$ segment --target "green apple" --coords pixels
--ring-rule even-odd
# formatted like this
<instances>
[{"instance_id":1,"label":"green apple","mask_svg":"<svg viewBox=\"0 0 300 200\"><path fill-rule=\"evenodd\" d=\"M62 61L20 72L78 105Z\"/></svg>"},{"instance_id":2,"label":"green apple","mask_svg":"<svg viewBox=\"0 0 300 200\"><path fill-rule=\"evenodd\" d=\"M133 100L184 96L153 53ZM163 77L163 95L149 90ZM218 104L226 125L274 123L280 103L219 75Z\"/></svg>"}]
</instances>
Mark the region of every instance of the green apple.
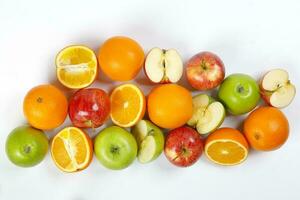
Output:
<instances>
[{"instance_id":1,"label":"green apple","mask_svg":"<svg viewBox=\"0 0 300 200\"><path fill-rule=\"evenodd\" d=\"M6 153L10 161L16 165L22 167L31 167L36 165L40 163L44 158L47 153L49 144L48 143L48 139L44 132L40 130L33 128L29 126L21 126L14 129L8 136L6 142Z\"/></svg>"},{"instance_id":2,"label":"green apple","mask_svg":"<svg viewBox=\"0 0 300 200\"><path fill-rule=\"evenodd\" d=\"M139 162L143 163L147 163L156 159L162 152L164 148L164 135L161 129L159 128L151 122L147 120L140 120L132 129L133 134L136 139L138 146L138 158Z\"/></svg>"},{"instance_id":3,"label":"green apple","mask_svg":"<svg viewBox=\"0 0 300 200\"><path fill-rule=\"evenodd\" d=\"M225 79L222 83L220 87L218 92L218 96L221 101L227 109L231 114L236 115L244 114L250 111L255 108L258 103L260 99L259 86L253 78L248 75L244 74L232 74Z\"/></svg>"},{"instance_id":4,"label":"green apple","mask_svg":"<svg viewBox=\"0 0 300 200\"><path fill-rule=\"evenodd\" d=\"M133 135L129 132L124 129L117 126L111 126L106 128L99 132L95 139L94 146L95 154L97 158L100 162L103 165L107 168L116 170L123 169L129 166L133 162L136 157L137 153L137 144L135 139Z\"/></svg>"},{"instance_id":5,"label":"green apple","mask_svg":"<svg viewBox=\"0 0 300 200\"><path fill-rule=\"evenodd\" d=\"M226 114L224 106L220 102L216 101L210 96L206 94L200 94L194 97L193 98L193 115L191 119L187 122L188 125L193 127L197 129L198 133L202 134L206 134L211 132L215 130L220 127L220 126L223 122Z\"/></svg>"}]
</instances>

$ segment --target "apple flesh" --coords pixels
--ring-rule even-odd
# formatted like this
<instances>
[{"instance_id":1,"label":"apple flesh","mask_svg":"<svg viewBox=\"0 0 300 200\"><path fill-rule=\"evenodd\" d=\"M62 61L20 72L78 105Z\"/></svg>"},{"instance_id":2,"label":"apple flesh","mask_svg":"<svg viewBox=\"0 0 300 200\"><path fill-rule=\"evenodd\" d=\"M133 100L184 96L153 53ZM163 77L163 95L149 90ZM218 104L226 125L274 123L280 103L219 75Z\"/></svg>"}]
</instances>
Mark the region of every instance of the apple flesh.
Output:
<instances>
[{"instance_id":1,"label":"apple flesh","mask_svg":"<svg viewBox=\"0 0 300 200\"><path fill-rule=\"evenodd\" d=\"M266 73L263 77L260 84L260 89L261 95L265 102L269 105L278 108L283 108L287 106L292 102L294 98L296 93L296 89L294 85L290 82L288 72L283 69L273 69Z\"/></svg>"},{"instance_id":2,"label":"apple flesh","mask_svg":"<svg viewBox=\"0 0 300 200\"><path fill-rule=\"evenodd\" d=\"M193 165L200 157L203 151L203 142L199 134L193 129L189 127L185 126L171 130L168 134L166 140L166 142L164 152L168 160L175 165L181 167L187 167Z\"/></svg>"},{"instance_id":3,"label":"apple flesh","mask_svg":"<svg viewBox=\"0 0 300 200\"><path fill-rule=\"evenodd\" d=\"M81 128L96 128L100 126L108 119L110 112L110 102L108 94L104 91L100 89L94 88L89 88L87 89L83 89L76 92L71 98L69 104L69 116L74 126Z\"/></svg>"},{"instance_id":4,"label":"apple flesh","mask_svg":"<svg viewBox=\"0 0 300 200\"><path fill-rule=\"evenodd\" d=\"M123 169L127 167L135 160L137 153L137 144L135 139L131 133L124 129L117 126L111 126L106 128L99 132L95 139L94 144L94 151L97 158L103 166L109 169L118 170Z\"/></svg>"},{"instance_id":5,"label":"apple flesh","mask_svg":"<svg viewBox=\"0 0 300 200\"><path fill-rule=\"evenodd\" d=\"M146 76L153 82L156 83L175 83L179 81L182 76L183 72L183 64L182 59L178 52L174 49L164 50L165 49L156 48L152 48L146 57L145 64L144 68Z\"/></svg>"},{"instance_id":6,"label":"apple flesh","mask_svg":"<svg viewBox=\"0 0 300 200\"><path fill-rule=\"evenodd\" d=\"M193 115L191 119L187 122L188 125L193 127L197 129L198 133L202 134L206 134L211 132L217 129L223 122L225 118L226 112L224 107L221 102L216 101L211 97L206 94L200 94L194 97L193 98Z\"/></svg>"},{"instance_id":7,"label":"apple flesh","mask_svg":"<svg viewBox=\"0 0 300 200\"><path fill-rule=\"evenodd\" d=\"M225 76L225 69L224 65L222 61L216 54L209 52L202 52L193 56L187 63L186 67L187 79L191 86L198 90L209 90L215 88L219 85L220 85L223 80Z\"/></svg>"},{"instance_id":8,"label":"apple flesh","mask_svg":"<svg viewBox=\"0 0 300 200\"><path fill-rule=\"evenodd\" d=\"M138 146L138 155L137 157L140 163L147 163L152 161L156 159L162 152L164 147L164 135L161 129L148 120L140 120L132 129L133 134L136 139Z\"/></svg>"}]
</instances>

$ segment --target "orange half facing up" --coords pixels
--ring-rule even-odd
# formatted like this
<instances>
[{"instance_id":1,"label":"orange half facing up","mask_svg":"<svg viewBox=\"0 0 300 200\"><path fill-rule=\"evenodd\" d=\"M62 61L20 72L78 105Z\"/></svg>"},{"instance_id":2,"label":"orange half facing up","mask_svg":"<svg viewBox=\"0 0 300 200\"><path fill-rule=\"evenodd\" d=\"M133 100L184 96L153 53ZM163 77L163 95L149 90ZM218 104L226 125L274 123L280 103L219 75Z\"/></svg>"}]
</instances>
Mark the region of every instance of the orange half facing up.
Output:
<instances>
[{"instance_id":1,"label":"orange half facing up","mask_svg":"<svg viewBox=\"0 0 300 200\"><path fill-rule=\"evenodd\" d=\"M65 86L72 89L78 89L86 87L93 83L96 78L98 65L97 62L97 58L94 52L90 48L80 45L72 45L74 46L69 46L61 50L58 54L56 58L56 72L58 80Z\"/></svg>"},{"instance_id":2,"label":"orange half facing up","mask_svg":"<svg viewBox=\"0 0 300 200\"><path fill-rule=\"evenodd\" d=\"M140 120L142 119L145 113L146 107L146 100L144 95L142 91L136 86L132 84L124 84L115 88L111 94L110 98L111 102L111 118L114 123L119 126L124 127L130 127L134 125Z\"/></svg>"},{"instance_id":3,"label":"orange half facing up","mask_svg":"<svg viewBox=\"0 0 300 200\"><path fill-rule=\"evenodd\" d=\"M229 128L220 128L214 132L209 135L206 141L205 146L205 153L209 160L210 160L217 164L230 166L231 165L236 165L241 163L247 158L249 146L246 140L242 133L235 129Z\"/></svg>"},{"instance_id":4,"label":"orange half facing up","mask_svg":"<svg viewBox=\"0 0 300 200\"><path fill-rule=\"evenodd\" d=\"M82 170L86 168L90 163L92 159L93 153L92 141L88 135L80 129L75 127L66 127L57 134L53 139L51 146L51 155L54 162L58 168L65 172L74 172Z\"/></svg>"}]
</instances>

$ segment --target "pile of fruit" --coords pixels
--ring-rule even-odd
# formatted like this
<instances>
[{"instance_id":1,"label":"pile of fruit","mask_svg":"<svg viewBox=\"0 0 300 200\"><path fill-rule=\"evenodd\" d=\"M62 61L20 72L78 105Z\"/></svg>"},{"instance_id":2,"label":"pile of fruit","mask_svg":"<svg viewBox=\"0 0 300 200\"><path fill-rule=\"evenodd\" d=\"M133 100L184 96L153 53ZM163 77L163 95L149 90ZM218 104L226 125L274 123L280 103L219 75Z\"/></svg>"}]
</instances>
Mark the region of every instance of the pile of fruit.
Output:
<instances>
[{"instance_id":1,"label":"pile of fruit","mask_svg":"<svg viewBox=\"0 0 300 200\"><path fill-rule=\"evenodd\" d=\"M260 151L269 151L277 149L283 145L289 136L289 124L287 119L280 109L285 107L291 103L296 93L295 86L290 82L288 73L283 69L273 69L264 74L258 83L251 76L244 74L231 74L225 78L225 68L221 59L216 55L210 52L201 52L189 59L185 66L179 53L173 49L166 50L158 48L151 49L146 56L140 45L135 41L126 37L111 37L101 46L97 56L90 48L83 46L69 46L60 51L56 58L56 66L57 78L61 84L70 89L78 89L68 100L62 91L50 84L36 86L26 94L23 104L23 112L29 124L15 128L9 135L6 142L6 152L10 161L21 167L30 167L38 164L43 160L49 148L48 138L43 131L57 128L62 125L68 115L73 125L62 129L51 140L50 146L51 156L56 166L64 172L74 172L82 170L89 166L94 153L102 165L110 169L123 169L127 167L137 158L140 163L148 163L156 159L163 152L169 161L177 166L186 167L193 165L199 158L203 152L209 160L217 164L229 166L239 164L246 160L250 148ZM116 87L109 93L99 88L86 88L97 79L99 67L106 76L115 81L129 81L135 78L143 66L147 78L152 82L154 86L147 97L137 85L127 82ZM242 115L251 111L243 123L242 131L232 128L219 128L222 124L227 113L231 115ZM215 98L203 92L192 97L192 92L176 83L182 78L184 70L189 84L196 90L205 91L216 89ZM110 118L114 125L104 128L92 140L84 129L90 128L94 129L103 125ZM261 97L266 102L267 106L258 106Z\"/></svg>"}]
</instances>

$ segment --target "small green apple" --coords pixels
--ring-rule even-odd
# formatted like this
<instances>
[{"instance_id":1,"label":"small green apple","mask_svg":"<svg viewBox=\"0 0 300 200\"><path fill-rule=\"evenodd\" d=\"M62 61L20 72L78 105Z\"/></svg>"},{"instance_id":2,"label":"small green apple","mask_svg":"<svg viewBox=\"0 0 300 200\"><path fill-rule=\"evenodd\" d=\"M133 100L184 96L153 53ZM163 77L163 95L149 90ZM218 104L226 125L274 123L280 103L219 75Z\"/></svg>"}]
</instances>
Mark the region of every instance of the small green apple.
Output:
<instances>
[{"instance_id":1,"label":"small green apple","mask_svg":"<svg viewBox=\"0 0 300 200\"><path fill-rule=\"evenodd\" d=\"M255 108L258 103L260 99L259 86L253 78L248 75L244 74L232 74L225 79L221 85L218 92L218 97L228 110L231 114L236 115L244 114L250 111Z\"/></svg>"},{"instance_id":2,"label":"small green apple","mask_svg":"<svg viewBox=\"0 0 300 200\"><path fill-rule=\"evenodd\" d=\"M223 123L226 114L224 106L219 102L214 100L213 98L206 94L200 94L194 97L193 98L193 115L192 117L187 123L189 126L196 127L198 133L202 134L206 134L215 130Z\"/></svg>"},{"instance_id":3,"label":"small green apple","mask_svg":"<svg viewBox=\"0 0 300 200\"><path fill-rule=\"evenodd\" d=\"M8 136L6 142L6 153L10 161L16 165L22 167L31 167L36 165L40 163L44 158L47 153L49 144L48 143L48 139L44 132L40 130L33 128L29 126L21 126L14 129Z\"/></svg>"},{"instance_id":4,"label":"small green apple","mask_svg":"<svg viewBox=\"0 0 300 200\"><path fill-rule=\"evenodd\" d=\"M136 157L137 153L137 144L135 139L132 134L124 129L117 126L111 126L106 128L99 132L95 139L94 146L95 154L97 158L100 162L103 165L107 168L116 170L123 169L129 166L133 162Z\"/></svg>"},{"instance_id":5,"label":"small green apple","mask_svg":"<svg viewBox=\"0 0 300 200\"><path fill-rule=\"evenodd\" d=\"M164 135L161 129L159 128L151 122L147 120L141 120L132 128L132 132L136 139L138 144L138 158L139 162L143 163L147 163L156 159L162 152L164 148Z\"/></svg>"}]
</instances>

